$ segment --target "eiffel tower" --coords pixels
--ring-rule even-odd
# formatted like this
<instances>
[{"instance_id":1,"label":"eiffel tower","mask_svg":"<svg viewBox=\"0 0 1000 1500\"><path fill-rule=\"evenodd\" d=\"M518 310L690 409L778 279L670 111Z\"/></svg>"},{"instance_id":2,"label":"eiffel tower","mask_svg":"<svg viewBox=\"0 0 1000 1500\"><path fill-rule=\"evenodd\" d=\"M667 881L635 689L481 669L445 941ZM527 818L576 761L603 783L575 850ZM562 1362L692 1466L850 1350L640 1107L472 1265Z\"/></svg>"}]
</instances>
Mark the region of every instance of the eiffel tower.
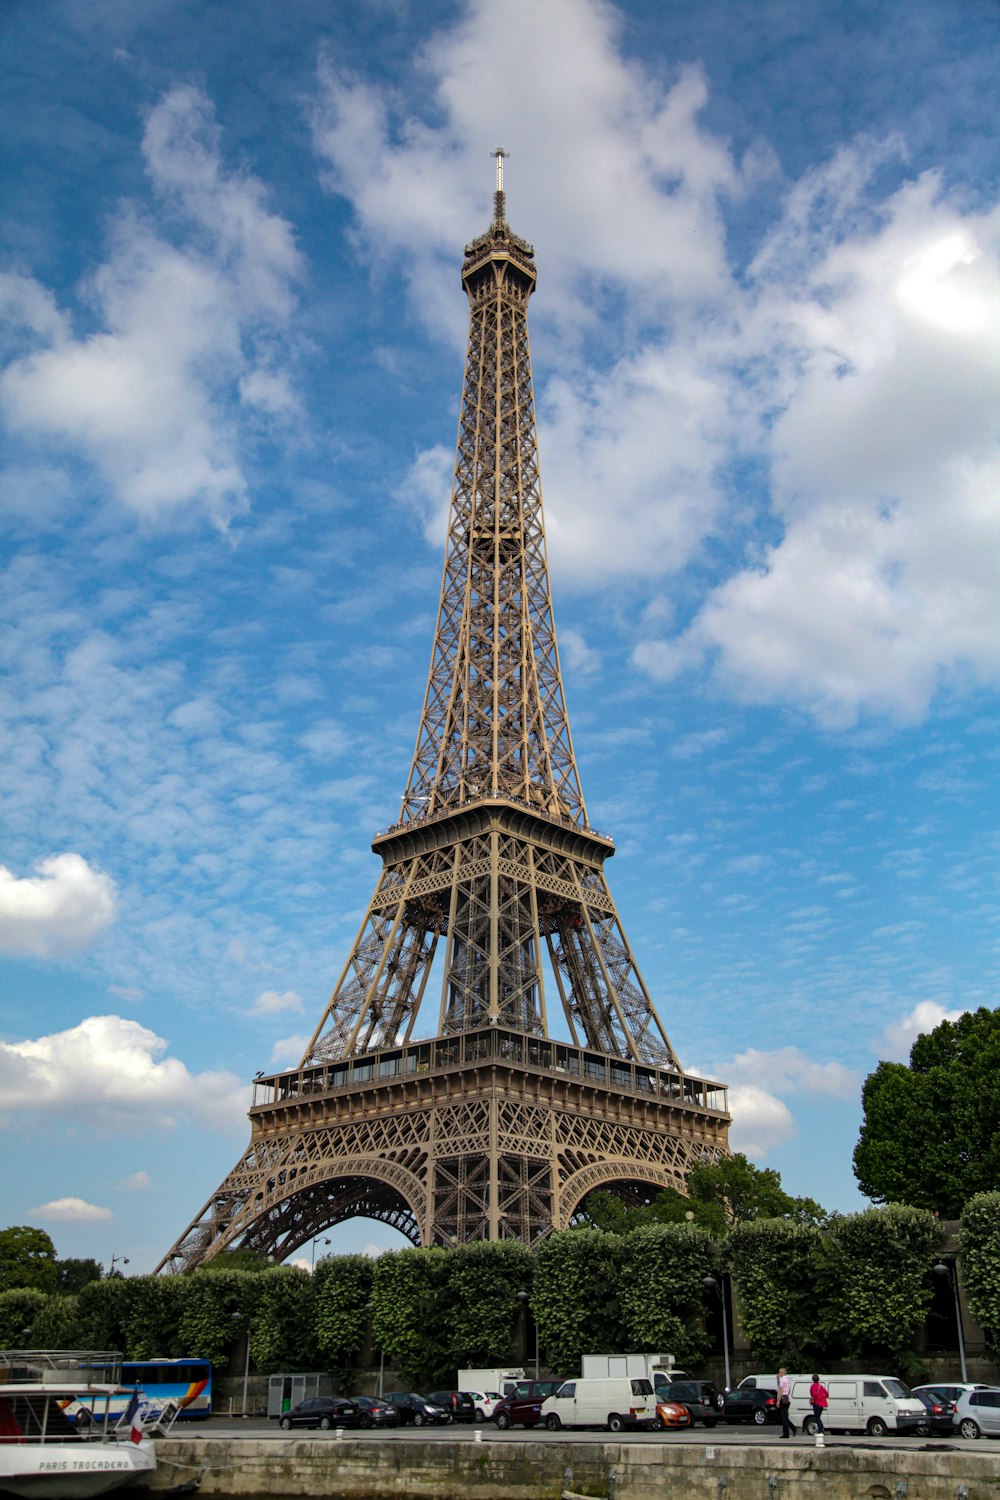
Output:
<instances>
[{"instance_id":1,"label":"eiffel tower","mask_svg":"<svg viewBox=\"0 0 1000 1500\"><path fill-rule=\"evenodd\" d=\"M462 277L471 315L440 607L414 757L398 820L372 842L383 867L373 898L333 994L297 1069L255 1079L249 1148L156 1269L181 1271L237 1245L283 1260L323 1231L356 1215L388 1222L419 1246L512 1238L530 1244L571 1223L589 1191L600 1188L638 1202L665 1186L683 1190L689 1167L727 1152L727 1091L682 1070L634 960L604 875L613 840L589 826L563 696L548 576L526 308L536 283L533 249L506 224L502 149L497 148L493 224L466 249ZM421 1039L415 1028L438 949L443 956L437 1035ZM569 1040L549 1036L543 953L547 954Z\"/></svg>"}]
</instances>

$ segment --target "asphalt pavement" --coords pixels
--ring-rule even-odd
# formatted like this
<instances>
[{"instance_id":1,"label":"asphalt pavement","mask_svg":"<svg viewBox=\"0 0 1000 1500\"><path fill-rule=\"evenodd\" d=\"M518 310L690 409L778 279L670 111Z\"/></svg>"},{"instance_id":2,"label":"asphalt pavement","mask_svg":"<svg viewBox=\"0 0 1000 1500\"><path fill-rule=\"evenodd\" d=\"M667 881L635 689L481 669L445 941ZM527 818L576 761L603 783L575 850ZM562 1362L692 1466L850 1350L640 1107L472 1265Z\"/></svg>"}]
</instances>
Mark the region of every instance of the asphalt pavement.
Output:
<instances>
[{"instance_id":1,"label":"asphalt pavement","mask_svg":"<svg viewBox=\"0 0 1000 1500\"><path fill-rule=\"evenodd\" d=\"M170 1436L181 1438L212 1438L283 1439L302 1436L321 1442L350 1440L365 1442L533 1442L572 1441L601 1443L614 1442L695 1445L700 1447L747 1446L816 1447L815 1439L801 1434L787 1440L781 1439L778 1426L757 1427L751 1424L717 1425L714 1429L696 1428L684 1430L637 1431L612 1434L604 1429L566 1429L554 1434L539 1426L530 1429L518 1427L502 1432L492 1424L463 1424L359 1430L343 1429L326 1432L307 1428L280 1429L276 1420L256 1417L244 1419L214 1415L208 1422L176 1423ZM964 1439L957 1435L927 1438L890 1434L883 1438L844 1434L826 1434L825 1446L870 1447L880 1448L979 1451L994 1452L991 1439Z\"/></svg>"}]
</instances>

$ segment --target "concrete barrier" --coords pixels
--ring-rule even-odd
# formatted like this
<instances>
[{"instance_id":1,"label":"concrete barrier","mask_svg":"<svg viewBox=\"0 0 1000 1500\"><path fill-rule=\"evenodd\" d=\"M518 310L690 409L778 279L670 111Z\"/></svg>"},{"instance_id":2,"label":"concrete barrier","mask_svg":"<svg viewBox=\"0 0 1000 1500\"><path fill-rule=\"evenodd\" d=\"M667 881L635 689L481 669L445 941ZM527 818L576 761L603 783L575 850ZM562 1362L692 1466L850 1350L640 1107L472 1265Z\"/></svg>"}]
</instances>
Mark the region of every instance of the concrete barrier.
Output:
<instances>
[{"instance_id":1,"label":"concrete barrier","mask_svg":"<svg viewBox=\"0 0 1000 1500\"><path fill-rule=\"evenodd\" d=\"M621 1500L867 1500L999 1500L1000 1462L991 1452L922 1447L761 1445L589 1442L485 1439L482 1443L341 1438L332 1434L284 1439L170 1437L157 1442L158 1468L146 1487L160 1493L197 1478L203 1496L321 1497L325 1500L527 1500L560 1500L564 1493Z\"/></svg>"}]
</instances>

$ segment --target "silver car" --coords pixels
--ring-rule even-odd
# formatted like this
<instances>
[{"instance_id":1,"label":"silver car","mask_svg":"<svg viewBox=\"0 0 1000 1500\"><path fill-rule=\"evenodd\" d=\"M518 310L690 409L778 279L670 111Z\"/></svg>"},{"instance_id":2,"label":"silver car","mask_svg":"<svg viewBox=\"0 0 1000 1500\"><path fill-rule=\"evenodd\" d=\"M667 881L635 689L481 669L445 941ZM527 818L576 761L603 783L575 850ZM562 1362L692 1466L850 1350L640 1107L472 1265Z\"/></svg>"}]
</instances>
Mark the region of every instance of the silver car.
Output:
<instances>
[{"instance_id":1,"label":"silver car","mask_svg":"<svg viewBox=\"0 0 1000 1500\"><path fill-rule=\"evenodd\" d=\"M961 1395L956 1405L954 1419L959 1432L963 1438L976 1439L981 1436L1000 1437L1000 1387L970 1390Z\"/></svg>"}]
</instances>

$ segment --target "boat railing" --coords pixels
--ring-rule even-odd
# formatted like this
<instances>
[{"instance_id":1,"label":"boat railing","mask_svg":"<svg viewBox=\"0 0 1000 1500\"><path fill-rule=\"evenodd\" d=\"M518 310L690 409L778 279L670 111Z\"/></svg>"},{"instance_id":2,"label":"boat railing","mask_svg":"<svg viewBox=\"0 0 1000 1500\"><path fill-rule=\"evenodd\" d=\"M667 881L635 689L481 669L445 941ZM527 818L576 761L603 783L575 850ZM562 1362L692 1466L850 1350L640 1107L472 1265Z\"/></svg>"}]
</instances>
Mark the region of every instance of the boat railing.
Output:
<instances>
[{"instance_id":1,"label":"boat railing","mask_svg":"<svg viewBox=\"0 0 1000 1500\"><path fill-rule=\"evenodd\" d=\"M122 1354L114 1351L0 1349L0 1382L8 1384L48 1384L93 1382L104 1385L120 1383Z\"/></svg>"}]
</instances>

